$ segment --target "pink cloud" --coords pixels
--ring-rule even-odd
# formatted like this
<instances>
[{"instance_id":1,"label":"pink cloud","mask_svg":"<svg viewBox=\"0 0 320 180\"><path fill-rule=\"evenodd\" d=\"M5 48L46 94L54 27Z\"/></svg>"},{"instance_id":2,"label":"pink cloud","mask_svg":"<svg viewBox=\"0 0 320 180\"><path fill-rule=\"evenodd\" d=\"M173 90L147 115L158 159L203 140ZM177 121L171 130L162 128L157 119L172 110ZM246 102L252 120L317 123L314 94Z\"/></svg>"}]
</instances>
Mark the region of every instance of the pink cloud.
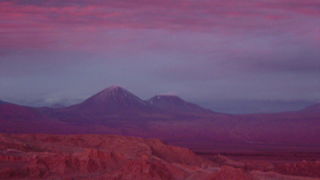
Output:
<instances>
[{"instance_id":1,"label":"pink cloud","mask_svg":"<svg viewBox=\"0 0 320 180\"><path fill-rule=\"evenodd\" d=\"M208 33L218 33L227 36L245 36L248 34L270 34L282 32L292 32L296 33L309 32L311 24L305 23L312 18L318 18L319 14L320 3L316 0L305 1L295 0L274 0L268 1L246 0L231 0L227 1L223 0L202 0L198 1L192 0L185 1L179 0L156 0L152 1L146 0L104 1L90 1L86 0L76 1L72 0L64 1L48 0L48 1L28 3L27 1L4 1L0 2L0 37L5 40L0 42L0 46L10 48L28 48L29 46L39 48L53 48L61 37L71 41L75 44L78 42L84 42L92 33L101 34L116 29L142 29L146 30L151 29L156 30L201 32ZM317 32L312 32L310 36L315 37ZM73 38L64 36L78 36Z\"/></svg>"},{"instance_id":2,"label":"pink cloud","mask_svg":"<svg viewBox=\"0 0 320 180\"><path fill-rule=\"evenodd\" d=\"M64 6L42 6L33 4L25 5L18 4L11 2L2 2L0 8L2 20L9 20L19 22L23 22L23 20L28 20L32 22L60 24L68 25L69 24L83 26L89 25L115 27L144 28L163 28L176 27L196 29L209 29L218 26L228 26L235 21L241 21L237 23L245 27L251 24L249 22L245 23L244 20L259 20L252 23L256 23L263 20L257 25L266 23L266 21L276 21L285 17L292 17L294 13L303 13L311 15L317 15L320 4L312 0L313 4L309 3L305 3L295 0L290 3L286 0L262 2L260 1L223 1L219 0L213 1L158 1L149 1L140 0L136 1L122 1L120 2L108 1L101 4L94 3L90 4L89 1L82 1L88 3L81 6L72 4Z\"/></svg>"},{"instance_id":3,"label":"pink cloud","mask_svg":"<svg viewBox=\"0 0 320 180\"><path fill-rule=\"evenodd\" d=\"M272 87L285 86L289 80L298 87L288 89L284 87L283 96L295 89L305 89L310 86L314 87L314 92L319 92L319 86L313 82L318 82L319 73L320 17L319 10L320 0L157 0L29 0L0 0L0 69L2 86L7 79L9 95L14 88L10 84L23 84L27 87L35 86L33 91L53 80L52 86L61 86L61 80L70 77L68 85L78 81L79 87L96 83L96 87L101 87L103 83L137 81L147 82L156 89L169 86L187 86L194 87L198 84L212 87L207 89L210 97L217 87L221 88L222 95L228 89L238 91L234 84L241 88L249 85L261 88L257 90L250 88L234 93L240 96L248 92L259 93L262 88L273 93ZM5 77L20 77L16 80ZM309 97L309 92L304 95ZM43 78L46 74L48 79Z\"/></svg>"}]
</instances>

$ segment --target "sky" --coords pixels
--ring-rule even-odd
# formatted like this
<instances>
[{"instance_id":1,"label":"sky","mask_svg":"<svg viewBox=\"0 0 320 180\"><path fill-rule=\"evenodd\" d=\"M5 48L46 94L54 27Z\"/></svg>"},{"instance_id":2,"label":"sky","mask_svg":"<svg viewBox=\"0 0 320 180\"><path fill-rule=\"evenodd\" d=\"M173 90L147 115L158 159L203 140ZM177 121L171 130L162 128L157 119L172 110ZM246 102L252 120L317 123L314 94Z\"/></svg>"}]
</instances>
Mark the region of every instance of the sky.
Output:
<instances>
[{"instance_id":1,"label":"sky","mask_svg":"<svg viewBox=\"0 0 320 180\"><path fill-rule=\"evenodd\" d=\"M79 102L103 89L113 85L123 86L143 99L147 99L157 94L173 94L216 111L232 113L245 113L274 112L296 110L320 101L320 0L314 0L151 0L15 0L0 0L0 99L20 104L34 106L68 105Z\"/></svg>"}]
</instances>

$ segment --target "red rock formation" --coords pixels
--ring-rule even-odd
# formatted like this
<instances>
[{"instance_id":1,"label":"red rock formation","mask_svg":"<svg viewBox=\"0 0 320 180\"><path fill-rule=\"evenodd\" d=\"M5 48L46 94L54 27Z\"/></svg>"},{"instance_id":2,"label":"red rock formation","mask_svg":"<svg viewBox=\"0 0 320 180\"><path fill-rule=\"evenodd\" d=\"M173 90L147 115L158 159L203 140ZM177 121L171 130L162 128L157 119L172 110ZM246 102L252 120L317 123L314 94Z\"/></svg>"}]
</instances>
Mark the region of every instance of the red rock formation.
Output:
<instances>
[{"instance_id":1,"label":"red rock formation","mask_svg":"<svg viewBox=\"0 0 320 180\"><path fill-rule=\"evenodd\" d=\"M299 162L295 162L291 163L280 164L276 166L275 170L280 173L287 174L302 176L317 177L320 179L320 161L303 161Z\"/></svg>"},{"instance_id":2,"label":"red rock formation","mask_svg":"<svg viewBox=\"0 0 320 180\"><path fill-rule=\"evenodd\" d=\"M25 135L14 135L2 134L0 137L0 179L67 179L114 180L252 180L267 179L263 177L269 177L286 180L297 179L296 177L282 175L275 173L252 172L244 169L227 166L219 167L211 161L201 158L188 149L167 145L156 139L148 139L109 135Z\"/></svg>"},{"instance_id":3,"label":"red rock formation","mask_svg":"<svg viewBox=\"0 0 320 180\"><path fill-rule=\"evenodd\" d=\"M187 149L166 145L158 140L106 135L70 135L66 136L62 135L1 135L0 138L0 177L5 179L16 178L66 178L68 177L90 179L183 179L199 169L212 166L212 163L199 157Z\"/></svg>"}]
</instances>

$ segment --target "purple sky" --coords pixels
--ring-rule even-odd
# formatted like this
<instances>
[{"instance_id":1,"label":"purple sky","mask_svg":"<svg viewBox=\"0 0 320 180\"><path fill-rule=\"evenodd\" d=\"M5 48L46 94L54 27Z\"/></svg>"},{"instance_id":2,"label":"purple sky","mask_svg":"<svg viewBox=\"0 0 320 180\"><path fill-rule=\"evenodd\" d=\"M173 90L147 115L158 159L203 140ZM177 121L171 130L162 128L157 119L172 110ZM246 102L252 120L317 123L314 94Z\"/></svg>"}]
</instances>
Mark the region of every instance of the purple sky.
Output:
<instances>
[{"instance_id":1,"label":"purple sky","mask_svg":"<svg viewBox=\"0 0 320 180\"><path fill-rule=\"evenodd\" d=\"M149 98L155 94L164 93L176 94L186 99L218 111L237 113L258 112L269 112L298 109L309 104L319 102L320 96L320 0L314 0L120 0L8 0L0 0L0 99L35 106L62 103L70 104L81 100L113 84L124 86L142 98Z\"/></svg>"}]
</instances>

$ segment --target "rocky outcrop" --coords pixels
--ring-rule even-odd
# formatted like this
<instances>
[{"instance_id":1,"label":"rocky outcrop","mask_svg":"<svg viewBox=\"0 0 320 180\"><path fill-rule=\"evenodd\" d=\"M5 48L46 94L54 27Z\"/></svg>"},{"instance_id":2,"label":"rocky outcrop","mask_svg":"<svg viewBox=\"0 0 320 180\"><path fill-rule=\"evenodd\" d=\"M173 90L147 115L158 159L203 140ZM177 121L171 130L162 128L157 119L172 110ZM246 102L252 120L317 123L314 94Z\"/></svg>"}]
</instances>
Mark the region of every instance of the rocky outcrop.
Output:
<instances>
[{"instance_id":1,"label":"rocky outcrop","mask_svg":"<svg viewBox=\"0 0 320 180\"><path fill-rule=\"evenodd\" d=\"M114 180L252 180L257 180L269 177L287 180L294 179L295 177L281 175L276 173L268 174L257 171L251 171L244 169L216 163L203 158L195 154L191 151L187 149L168 145L156 139L148 139L129 137L110 135L47 135L43 134L33 135L16 135L2 134L0 137L0 179L67 179Z\"/></svg>"},{"instance_id":2,"label":"rocky outcrop","mask_svg":"<svg viewBox=\"0 0 320 180\"><path fill-rule=\"evenodd\" d=\"M80 179L160 179L185 179L199 171L203 171L208 168L213 166L213 163L198 156L188 149L166 145L159 140L107 135L4 135L0 135L0 177L6 179L26 178L31 179L73 178Z\"/></svg>"},{"instance_id":3,"label":"rocky outcrop","mask_svg":"<svg viewBox=\"0 0 320 180\"><path fill-rule=\"evenodd\" d=\"M303 176L316 177L318 177L320 180L320 161L305 161L304 159L304 161L288 163L280 164L276 166L275 170L280 173L287 174Z\"/></svg>"}]
</instances>

